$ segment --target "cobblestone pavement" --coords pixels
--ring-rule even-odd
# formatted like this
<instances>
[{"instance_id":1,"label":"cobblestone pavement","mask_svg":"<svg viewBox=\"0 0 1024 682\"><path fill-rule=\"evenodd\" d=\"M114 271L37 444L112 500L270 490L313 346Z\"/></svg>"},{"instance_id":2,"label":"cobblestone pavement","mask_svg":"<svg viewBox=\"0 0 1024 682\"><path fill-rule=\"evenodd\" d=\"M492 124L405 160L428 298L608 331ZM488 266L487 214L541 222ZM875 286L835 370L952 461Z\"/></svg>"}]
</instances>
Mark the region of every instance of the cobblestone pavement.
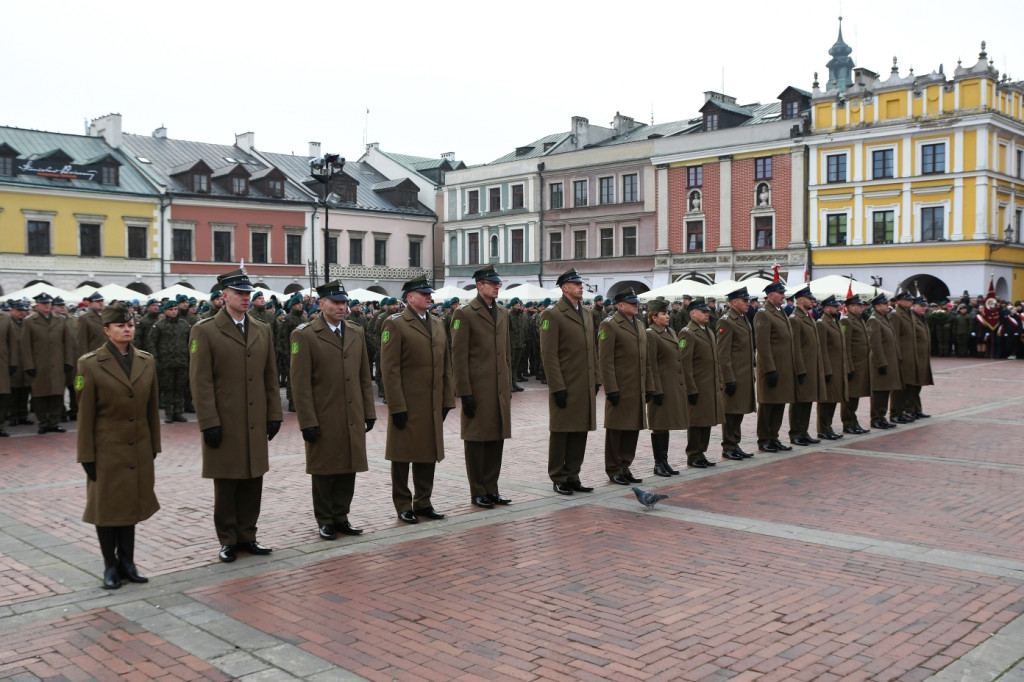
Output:
<instances>
[{"instance_id":1,"label":"cobblestone pavement","mask_svg":"<svg viewBox=\"0 0 1024 682\"><path fill-rule=\"evenodd\" d=\"M74 460L75 432L37 436L34 427L16 427L0 444L0 679L488 680L582 679L649 680L1024 680L1024 376L1024 363L943 358L934 360L937 384L923 392L928 419L890 430L698 470L668 479L652 477L650 441L643 433L634 472L669 499L646 512L627 489L609 484L603 472L603 430L591 434L582 479L596 492L565 497L554 494L546 477L546 388L533 380L513 400L513 439L506 444L501 490L514 504L485 512L470 505L455 412L446 423L447 459L438 466L434 502L449 518L410 526L398 523L391 504L388 465L383 459L385 406L378 406L378 427L369 434L370 471L359 476L350 520L366 534L326 543L317 537L300 436L293 414L272 444L259 536L275 553L221 565L212 524L212 483L201 478L196 424L165 425L156 478L161 511L138 528L137 564L152 581L107 592L100 587L102 563L93 527L81 522L85 477ZM680 468L685 434L673 433L670 461ZM755 451L752 414L745 421L745 450ZM709 458L719 461L717 428Z\"/></svg>"}]
</instances>

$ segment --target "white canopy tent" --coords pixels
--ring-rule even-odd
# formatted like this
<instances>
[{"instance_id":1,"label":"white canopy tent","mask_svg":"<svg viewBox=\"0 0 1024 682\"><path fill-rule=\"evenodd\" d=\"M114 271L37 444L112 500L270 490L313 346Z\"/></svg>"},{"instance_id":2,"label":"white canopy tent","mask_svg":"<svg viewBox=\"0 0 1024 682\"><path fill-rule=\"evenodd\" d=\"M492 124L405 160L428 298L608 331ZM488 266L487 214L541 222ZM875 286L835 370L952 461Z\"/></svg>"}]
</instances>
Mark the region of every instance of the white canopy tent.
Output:
<instances>
[{"instance_id":1,"label":"white canopy tent","mask_svg":"<svg viewBox=\"0 0 1024 682\"><path fill-rule=\"evenodd\" d=\"M771 283L771 280L758 277L754 277L741 281L731 280L725 280L710 286L707 296L711 296L717 299L723 299L730 293L744 287L746 288L749 294L762 297L764 288Z\"/></svg>"},{"instance_id":2,"label":"white canopy tent","mask_svg":"<svg viewBox=\"0 0 1024 682\"><path fill-rule=\"evenodd\" d=\"M24 298L32 299L37 295L44 292L55 298L59 296L68 300L69 292L45 283L37 283L21 289L7 294L2 298L17 300Z\"/></svg>"},{"instance_id":3,"label":"white canopy tent","mask_svg":"<svg viewBox=\"0 0 1024 682\"><path fill-rule=\"evenodd\" d=\"M853 293L862 297L872 298L878 293L884 294L888 297L892 296L894 292L867 284L839 275L830 275L813 280L806 284L794 284L786 289L787 296L795 293L805 286L810 286L812 295L819 300L834 295L841 300L845 300L848 290L852 289Z\"/></svg>"},{"instance_id":4,"label":"white canopy tent","mask_svg":"<svg viewBox=\"0 0 1024 682\"><path fill-rule=\"evenodd\" d=\"M687 295L694 297L699 296L706 296L710 286L693 280L680 280L670 284L639 294L638 298L642 301L646 302L657 298L661 296L670 301L681 298L682 296Z\"/></svg>"},{"instance_id":5,"label":"white canopy tent","mask_svg":"<svg viewBox=\"0 0 1024 682\"><path fill-rule=\"evenodd\" d=\"M350 300L357 300L363 302L369 301L371 300L379 303L386 295L361 288L357 288L352 290L347 291Z\"/></svg>"},{"instance_id":6,"label":"white canopy tent","mask_svg":"<svg viewBox=\"0 0 1024 682\"><path fill-rule=\"evenodd\" d=\"M96 292L99 288L89 285L84 285L68 292L64 297L66 302L73 305Z\"/></svg>"},{"instance_id":7,"label":"white canopy tent","mask_svg":"<svg viewBox=\"0 0 1024 682\"><path fill-rule=\"evenodd\" d=\"M178 284L176 284L156 292L146 298L153 298L159 301L165 298L175 298L178 294L183 294L187 297L194 297L198 300L208 300L209 294Z\"/></svg>"},{"instance_id":8,"label":"white canopy tent","mask_svg":"<svg viewBox=\"0 0 1024 682\"><path fill-rule=\"evenodd\" d=\"M476 293L475 287L468 290L452 285L448 285L435 290L432 297L435 302L439 302L457 297L462 301L466 301L475 297Z\"/></svg>"},{"instance_id":9,"label":"white canopy tent","mask_svg":"<svg viewBox=\"0 0 1024 682\"><path fill-rule=\"evenodd\" d=\"M553 299L557 297L549 290L527 282L507 289L503 288L497 296L498 300L505 302L509 301L513 298L519 298L522 302L531 301L538 301L547 298ZM561 296L560 290L557 296Z\"/></svg>"},{"instance_id":10,"label":"white canopy tent","mask_svg":"<svg viewBox=\"0 0 1024 682\"><path fill-rule=\"evenodd\" d=\"M106 303L114 300L131 302L136 299L145 302L149 297L137 291L115 284L107 284L97 290L103 295Z\"/></svg>"}]
</instances>

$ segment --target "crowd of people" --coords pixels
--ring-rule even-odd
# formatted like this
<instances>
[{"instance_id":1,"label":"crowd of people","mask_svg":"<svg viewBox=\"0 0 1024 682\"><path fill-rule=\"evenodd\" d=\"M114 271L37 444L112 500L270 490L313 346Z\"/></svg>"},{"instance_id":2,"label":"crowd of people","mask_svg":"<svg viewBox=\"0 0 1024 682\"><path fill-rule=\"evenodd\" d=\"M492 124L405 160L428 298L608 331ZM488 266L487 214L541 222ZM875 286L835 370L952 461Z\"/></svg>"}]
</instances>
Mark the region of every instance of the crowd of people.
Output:
<instances>
[{"instance_id":1,"label":"crowd of people","mask_svg":"<svg viewBox=\"0 0 1024 682\"><path fill-rule=\"evenodd\" d=\"M924 418L920 389L932 383L931 355L1020 356L1021 305L1003 305L994 328L978 310L985 298L940 306L911 295L815 299L808 287L786 297L784 284L775 281L761 292L731 291L720 308L713 299L652 300L643 307L633 289L584 302L582 277L572 268L558 278L559 300L497 302L502 277L487 266L474 273L476 296L436 303L426 279L406 281L402 296L363 306L336 281L317 288L315 297L296 294L283 303L258 291L242 269L223 274L210 298L107 303L98 292L73 308L43 293L33 301L9 301L9 313L0 313L0 347L10 370L0 382L0 409L12 425L31 424L30 408L42 433L63 432L62 420L78 420L78 458L87 476L87 502L83 520L96 526L104 561L104 588L146 581L134 564L134 526L160 509L154 491L154 460L160 451L160 425L196 420L202 435L203 477L214 480L214 523L223 562L235 561L239 553L269 554L256 535L270 445L282 424L281 386L304 440L318 535L325 540L363 533L347 519L358 473L368 471L365 434L375 426L374 384L388 411L385 457L391 464L393 502L398 519L406 524L445 517L431 502L435 466L445 457L443 423L458 401L471 504L484 509L512 503L499 489L503 444L511 435L511 395L529 375L547 385L549 417L548 473L554 492L565 496L593 491L579 480L588 433L597 429L597 397L604 388L604 470L612 485L642 483L633 471L640 430L650 429L654 476L679 475L670 461L670 432L684 431L686 467L711 468L711 428L721 425L721 458L740 462L755 455L741 448L743 416L755 413L758 450L771 453L869 432L857 420L860 398L870 399L870 427L883 430ZM788 445L780 436L788 406Z\"/></svg>"}]
</instances>

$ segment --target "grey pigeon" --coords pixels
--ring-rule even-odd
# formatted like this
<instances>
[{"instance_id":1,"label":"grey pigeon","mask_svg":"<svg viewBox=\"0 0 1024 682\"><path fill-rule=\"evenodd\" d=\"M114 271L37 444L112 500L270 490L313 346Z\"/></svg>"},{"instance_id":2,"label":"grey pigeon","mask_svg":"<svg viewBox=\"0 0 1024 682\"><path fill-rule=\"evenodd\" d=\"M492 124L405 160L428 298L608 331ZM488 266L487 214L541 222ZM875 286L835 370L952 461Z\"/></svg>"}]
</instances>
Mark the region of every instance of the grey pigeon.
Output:
<instances>
[{"instance_id":1,"label":"grey pigeon","mask_svg":"<svg viewBox=\"0 0 1024 682\"><path fill-rule=\"evenodd\" d=\"M635 495L637 500L649 510L654 508L656 503L661 500L668 499L667 495L651 493L643 490L635 486L631 488Z\"/></svg>"}]
</instances>

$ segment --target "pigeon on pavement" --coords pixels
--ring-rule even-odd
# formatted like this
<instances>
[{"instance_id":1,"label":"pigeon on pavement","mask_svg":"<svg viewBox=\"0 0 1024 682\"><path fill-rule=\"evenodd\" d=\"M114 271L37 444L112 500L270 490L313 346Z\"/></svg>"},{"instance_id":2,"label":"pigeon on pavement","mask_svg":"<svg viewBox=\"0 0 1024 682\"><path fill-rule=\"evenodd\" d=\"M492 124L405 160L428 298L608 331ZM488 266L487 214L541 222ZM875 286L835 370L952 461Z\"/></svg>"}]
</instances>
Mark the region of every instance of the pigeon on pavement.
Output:
<instances>
[{"instance_id":1,"label":"pigeon on pavement","mask_svg":"<svg viewBox=\"0 0 1024 682\"><path fill-rule=\"evenodd\" d=\"M649 510L654 508L656 503L661 500L668 499L667 495L652 493L643 490L635 486L631 488L635 495L637 500Z\"/></svg>"}]
</instances>

